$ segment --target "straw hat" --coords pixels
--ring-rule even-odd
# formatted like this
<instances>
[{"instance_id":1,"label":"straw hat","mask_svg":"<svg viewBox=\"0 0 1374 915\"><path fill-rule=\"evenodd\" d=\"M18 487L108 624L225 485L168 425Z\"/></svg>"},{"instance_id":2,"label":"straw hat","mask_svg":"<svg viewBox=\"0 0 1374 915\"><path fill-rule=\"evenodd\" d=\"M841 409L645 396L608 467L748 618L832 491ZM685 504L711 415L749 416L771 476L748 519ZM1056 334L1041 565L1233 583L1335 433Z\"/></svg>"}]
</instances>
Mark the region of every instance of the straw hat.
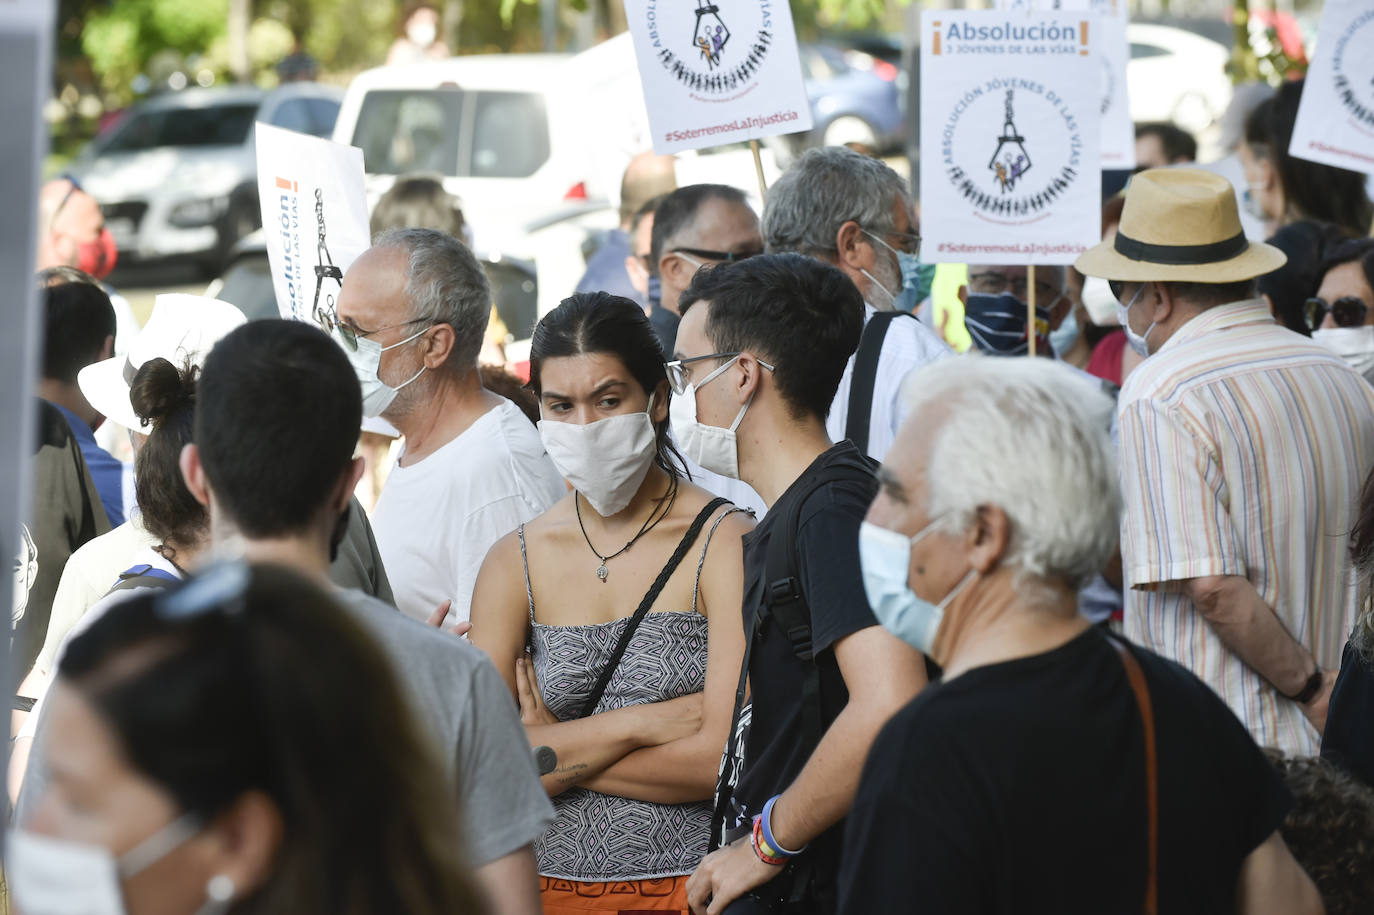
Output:
<instances>
[{"instance_id":1,"label":"straw hat","mask_svg":"<svg viewBox=\"0 0 1374 915\"><path fill-rule=\"evenodd\" d=\"M183 294L156 295L153 311L147 323L130 344L127 354L86 366L78 374L78 385L91 406L112 421L135 431L147 431L134 412L130 399L130 390L138 369L148 360L159 357L166 359L179 368L188 358L192 364L203 367L207 355L215 343L246 321L242 311L229 303L200 296Z\"/></svg>"},{"instance_id":2,"label":"straw hat","mask_svg":"<svg viewBox=\"0 0 1374 915\"><path fill-rule=\"evenodd\" d=\"M1241 228L1234 191L1228 179L1199 169L1159 168L1135 174L1127 190L1124 208L1116 237L1090 249L1079 257L1074 265L1081 273L1110 280L1140 282L1169 281L1225 283L1247 280L1270 272L1286 264L1286 254L1271 245L1248 242Z\"/></svg>"}]
</instances>

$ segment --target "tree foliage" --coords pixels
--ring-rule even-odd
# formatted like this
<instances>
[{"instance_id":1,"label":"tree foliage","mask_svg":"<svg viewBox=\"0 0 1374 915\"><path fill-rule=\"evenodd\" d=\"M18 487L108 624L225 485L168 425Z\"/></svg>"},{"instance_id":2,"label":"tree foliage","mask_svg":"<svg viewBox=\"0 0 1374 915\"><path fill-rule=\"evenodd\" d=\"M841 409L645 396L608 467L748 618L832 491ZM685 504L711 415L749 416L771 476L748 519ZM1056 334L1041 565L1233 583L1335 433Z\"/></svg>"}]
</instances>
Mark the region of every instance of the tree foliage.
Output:
<instances>
[{"instance_id":1,"label":"tree foliage","mask_svg":"<svg viewBox=\"0 0 1374 915\"><path fill-rule=\"evenodd\" d=\"M114 0L107 5L88 7L81 35L81 48L107 91L119 92L127 89L155 55L169 50L185 55L202 53L225 32L229 0Z\"/></svg>"}]
</instances>

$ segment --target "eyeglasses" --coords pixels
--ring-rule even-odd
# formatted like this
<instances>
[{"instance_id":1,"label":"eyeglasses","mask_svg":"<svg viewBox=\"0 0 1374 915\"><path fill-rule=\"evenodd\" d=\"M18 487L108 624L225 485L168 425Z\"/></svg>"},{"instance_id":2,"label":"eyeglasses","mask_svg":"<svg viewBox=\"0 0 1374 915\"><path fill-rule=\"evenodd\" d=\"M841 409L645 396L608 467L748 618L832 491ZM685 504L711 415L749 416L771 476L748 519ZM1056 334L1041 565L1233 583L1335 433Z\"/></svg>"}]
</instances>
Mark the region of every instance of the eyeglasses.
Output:
<instances>
[{"instance_id":1,"label":"eyeglasses","mask_svg":"<svg viewBox=\"0 0 1374 915\"><path fill-rule=\"evenodd\" d=\"M1330 304L1320 297L1313 297L1306 300L1304 308L1306 322L1309 329L1314 331L1320 328L1329 312L1338 327L1357 327L1366 323L1369 308L1363 300L1354 296L1343 296L1337 298Z\"/></svg>"},{"instance_id":2,"label":"eyeglasses","mask_svg":"<svg viewBox=\"0 0 1374 915\"><path fill-rule=\"evenodd\" d=\"M743 352L722 352L676 360L665 363L665 369L670 386L673 392L680 395L685 394L691 381L689 365L701 361L732 358L739 356ZM757 360L760 366L770 372L774 371L775 367L761 360Z\"/></svg>"},{"instance_id":3,"label":"eyeglasses","mask_svg":"<svg viewBox=\"0 0 1374 915\"><path fill-rule=\"evenodd\" d=\"M243 562L224 562L214 566L182 586L159 596L154 604L154 612L164 620L176 622L197 618L214 611L221 611L234 616L241 613L244 606L244 598L252 580L251 568Z\"/></svg>"},{"instance_id":4,"label":"eyeglasses","mask_svg":"<svg viewBox=\"0 0 1374 915\"><path fill-rule=\"evenodd\" d=\"M878 240L895 251L913 256L919 256L922 237L916 234L891 231L879 233L864 229L864 233ZM888 239L897 239L897 244L893 245Z\"/></svg>"},{"instance_id":5,"label":"eyeglasses","mask_svg":"<svg viewBox=\"0 0 1374 915\"><path fill-rule=\"evenodd\" d=\"M64 172L58 179L68 181L69 185L68 190L52 213L49 223L50 228L54 225L58 216L74 194L78 192L84 192L84 190L76 178L72 174Z\"/></svg>"},{"instance_id":6,"label":"eyeglasses","mask_svg":"<svg viewBox=\"0 0 1374 915\"><path fill-rule=\"evenodd\" d=\"M980 272L969 276L969 289L977 294L998 295L1010 291L1013 296L1022 301L1027 301L1028 284L1026 276L1008 278L1005 274L991 271ZM1047 283L1037 280L1035 284L1038 305L1048 306L1058 300L1064 293L1062 289L1058 289Z\"/></svg>"},{"instance_id":7,"label":"eyeglasses","mask_svg":"<svg viewBox=\"0 0 1374 915\"><path fill-rule=\"evenodd\" d=\"M358 348L358 340L386 330L418 324L430 319L420 318L382 327L369 331L365 331L353 324L351 320L347 318L340 320L335 312L321 310L317 313L320 326L324 331L332 336L337 329L339 338L350 351L356 352Z\"/></svg>"},{"instance_id":8,"label":"eyeglasses","mask_svg":"<svg viewBox=\"0 0 1374 915\"><path fill-rule=\"evenodd\" d=\"M675 247L669 253L683 253L699 258L728 263L740 261L762 254L762 250L752 250L737 252L727 252L687 247Z\"/></svg>"}]
</instances>

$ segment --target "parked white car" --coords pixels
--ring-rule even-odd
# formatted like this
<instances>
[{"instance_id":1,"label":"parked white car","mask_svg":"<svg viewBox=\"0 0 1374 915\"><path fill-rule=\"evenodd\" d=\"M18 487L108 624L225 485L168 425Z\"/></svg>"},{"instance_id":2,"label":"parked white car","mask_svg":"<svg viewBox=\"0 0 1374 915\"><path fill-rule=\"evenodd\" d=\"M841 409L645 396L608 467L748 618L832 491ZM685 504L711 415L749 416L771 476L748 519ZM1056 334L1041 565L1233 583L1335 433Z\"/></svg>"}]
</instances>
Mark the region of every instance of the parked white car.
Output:
<instances>
[{"instance_id":1,"label":"parked white car","mask_svg":"<svg viewBox=\"0 0 1374 915\"><path fill-rule=\"evenodd\" d=\"M236 241L260 226L253 124L257 121L325 137L331 133L342 95L337 88L311 83L293 83L271 92L251 87L196 88L162 94L132 107L110 131L92 141L72 165L72 173L99 204L118 247L121 264L176 258L194 260L213 272L218 271Z\"/></svg>"},{"instance_id":2,"label":"parked white car","mask_svg":"<svg viewBox=\"0 0 1374 915\"><path fill-rule=\"evenodd\" d=\"M369 207L403 174L428 173L440 176L446 189L458 198L474 234L473 249L490 264L512 263L538 285L536 312L506 323L516 341L527 340L532 323L570 294L585 268L587 249L596 235L616 227L619 187L624 168L633 156L652 147L644 101L629 35L623 33L580 54L477 55L372 69L357 76L347 89L332 139L363 150ZM714 181L742 188L761 212L756 171L748 148L679 154L676 171L679 185ZM763 150L765 176L770 180L779 173L772 150Z\"/></svg>"},{"instance_id":3,"label":"parked white car","mask_svg":"<svg viewBox=\"0 0 1374 915\"><path fill-rule=\"evenodd\" d=\"M1175 27L1132 22L1127 26L1131 55L1127 70L1131 116L1134 121L1171 121L1196 136L1217 122L1231 100L1231 82L1225 71L1230 54L1223 45L1206 37Z\"/></svg>"}]
</instances>

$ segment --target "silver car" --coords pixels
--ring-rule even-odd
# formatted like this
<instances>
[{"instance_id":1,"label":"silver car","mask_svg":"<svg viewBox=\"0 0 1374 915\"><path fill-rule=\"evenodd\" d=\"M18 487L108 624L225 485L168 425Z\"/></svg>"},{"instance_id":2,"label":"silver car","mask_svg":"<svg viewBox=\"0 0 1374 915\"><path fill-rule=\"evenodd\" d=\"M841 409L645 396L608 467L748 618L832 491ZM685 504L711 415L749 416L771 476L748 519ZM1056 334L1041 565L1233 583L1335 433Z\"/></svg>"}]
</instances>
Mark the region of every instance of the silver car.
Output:
<instances>
[{"instance_id":1,"label":"silver car","mask_svg":"<svg viewBox=\"0 0 1374 915\"><path fill-rule=\"evenodd\" d=\"M118 245L120 264L178 259L196 262L212 273L219 270L236 241L261 226L256 179L256 161L253 124L257 121L318 136L331 135L343 92L337 88L311 83L292 83L270 92L252 87L194 88L155 97L132 107L114 127L91 143L73 164L72 173L101 206L106 222Z\"/></svg>"}]
</instances>

